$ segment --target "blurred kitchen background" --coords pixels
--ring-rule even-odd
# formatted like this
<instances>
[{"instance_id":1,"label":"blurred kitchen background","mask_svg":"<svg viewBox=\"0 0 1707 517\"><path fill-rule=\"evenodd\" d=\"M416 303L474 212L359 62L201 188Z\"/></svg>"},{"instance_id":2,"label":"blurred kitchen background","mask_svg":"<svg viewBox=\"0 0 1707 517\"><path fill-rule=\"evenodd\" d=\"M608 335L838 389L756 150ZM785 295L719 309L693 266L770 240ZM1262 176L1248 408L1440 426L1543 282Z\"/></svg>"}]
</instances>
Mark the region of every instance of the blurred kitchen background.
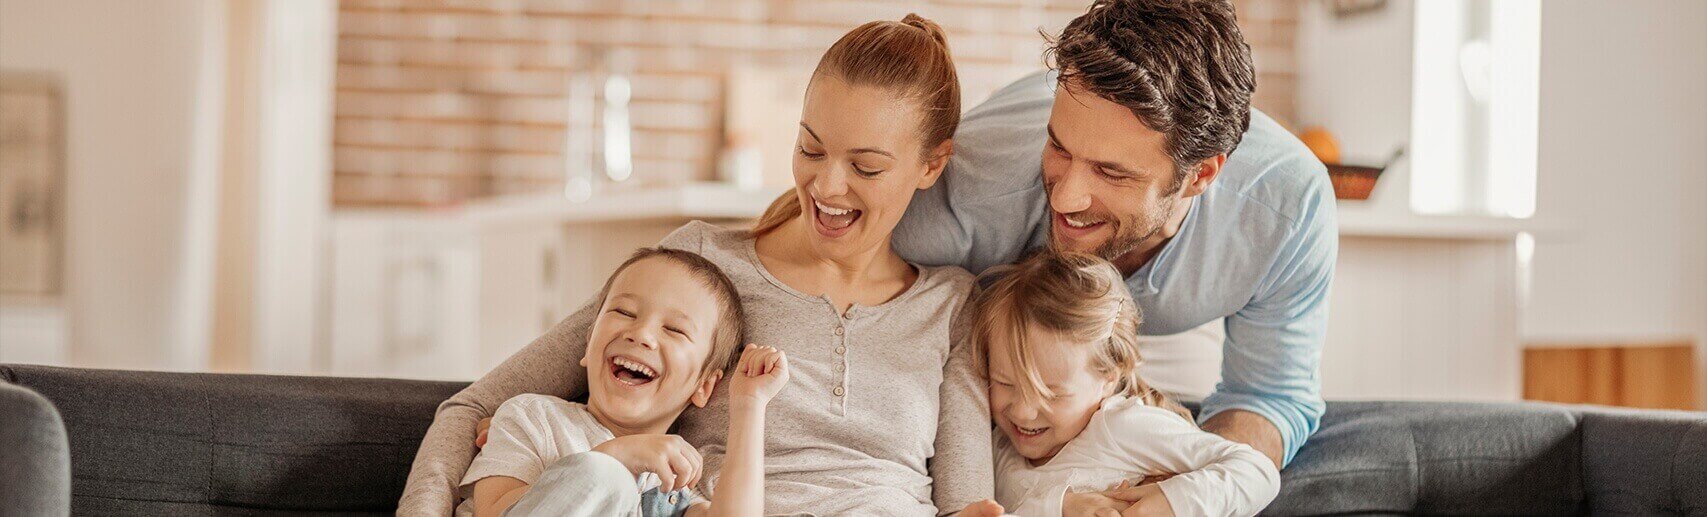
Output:
<instances>
[{"instance_id":1,"label":"blurred kitchen background","mask_svg":"<svg viewBox=\"0 0 1707 517\"><path fill-rule=\"evenodd\" d=\"M691 218L743 225L790 183L787 165L804 84L823 49L856 24L918 12L947 28L969 108L1005 83L1041 67L1042 38L1085 10L1086 0L153 0L0 0L0 361L114 368L473 379L583 303L620 259ZM1341 253L1322 377L1329 398L1532 399L1698 409L1707 398L1702 347L1707 324L1707 1L1236 0L1259 75L1255 105L1296 131L1331 168L1340 202Z\"/></svg>"}]
</instances>

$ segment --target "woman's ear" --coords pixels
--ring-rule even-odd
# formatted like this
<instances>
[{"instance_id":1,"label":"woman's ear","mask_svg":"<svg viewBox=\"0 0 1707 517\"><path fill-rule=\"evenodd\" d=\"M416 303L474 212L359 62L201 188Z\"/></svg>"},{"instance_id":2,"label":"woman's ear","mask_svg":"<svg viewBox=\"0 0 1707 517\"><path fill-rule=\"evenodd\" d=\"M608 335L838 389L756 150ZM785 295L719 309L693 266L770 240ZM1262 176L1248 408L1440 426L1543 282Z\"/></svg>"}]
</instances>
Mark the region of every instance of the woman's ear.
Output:
<instances>
[{"instance_id":1,"label":"woman's ear","mask_svg":"<svg viewBox=\"0 0 1707 517\"><path fill-rule=\"evenodd\" d=\"M703 408L707 405L715 387L723 375L723 371L717 370L705 375L700 385L693 394L689 401L696 407Z\"/></svg>"},{"instance_id":2,"label":"woman's ear","mask_svg":"<svg viewBox=\"0 0 1707 517\"><path fill-rule=\"evenodd\" d=\"M927 168L916 189L923 190L930 188L940 177L953 153L953 138L943 141L932 150L926 163Z\"/></svg>"}]
</instances>

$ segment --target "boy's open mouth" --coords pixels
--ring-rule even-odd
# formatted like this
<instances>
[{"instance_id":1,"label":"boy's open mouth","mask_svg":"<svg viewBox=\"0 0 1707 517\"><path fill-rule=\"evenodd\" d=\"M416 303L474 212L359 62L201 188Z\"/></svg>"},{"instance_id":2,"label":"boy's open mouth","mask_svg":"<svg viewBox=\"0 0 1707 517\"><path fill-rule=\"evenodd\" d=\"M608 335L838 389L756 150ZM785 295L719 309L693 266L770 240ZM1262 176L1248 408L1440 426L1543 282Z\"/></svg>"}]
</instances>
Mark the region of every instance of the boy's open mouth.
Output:
<instances>
[{"instance_id":1,"label":"boy's open mouth","mask_svg":"<svg viewBox=\"0 0 1707 517\"><path fill-rule=\"evenodd\" d=\"M657 376L656 370L642 363L628 358L613 355L609 360L613 377L619 382L632 386L641 386L653 381Z\"/></svg>"}]
</instances>

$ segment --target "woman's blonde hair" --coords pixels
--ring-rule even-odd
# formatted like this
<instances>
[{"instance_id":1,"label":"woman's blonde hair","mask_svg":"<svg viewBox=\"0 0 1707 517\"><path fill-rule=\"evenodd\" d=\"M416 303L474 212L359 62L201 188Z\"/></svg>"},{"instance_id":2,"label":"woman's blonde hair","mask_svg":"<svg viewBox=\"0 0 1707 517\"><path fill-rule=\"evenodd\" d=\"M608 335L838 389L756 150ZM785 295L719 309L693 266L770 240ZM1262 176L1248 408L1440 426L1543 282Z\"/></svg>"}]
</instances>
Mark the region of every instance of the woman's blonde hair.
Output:
<instances>
[{"instance_id":1,"label":"woman's blonde hair","mask_svg":"<svg viewBox=\"0 0 1707 517\"><path fill-rule=\"evenodd\" d=\"M930 153L954 135L961 114L959 83L944 31L934 21L909 13L900 21L872 21L853 29L833 44L822 57L812 77L835 76L850 85L877 87L896 92L900 97L918 101L921 113L920 134L926 161ZM750 231L755 237L767 234L803 213L797 193L790 189L773 202Z\"/></svg>"},{"instance_id":2,"label":"woman's blonde hair","mask_svg":"<svg viewBox=\"0 0 1707 517\"><path fill-rule=\"evenodd\" d=\"M1093 365L1099 372L1115 376L1116 394L1139 399L1151 406L1165 406L1172 403L1138 377L1138 367L1142 362L1137 339L1142 313L1124 287L1124 278L1112 264L1092 254L1043 250L1014 265L998 266L982 274L971 302L973 343L978 370L987 376L989 351L995 346L1004 350L1021 377L1013 382L1028 403L1040 404L1054 395L1037 374L1035 354L1027 339L1027 330L1033 326L1094 347Z\"/></svg>"}]
</instances>

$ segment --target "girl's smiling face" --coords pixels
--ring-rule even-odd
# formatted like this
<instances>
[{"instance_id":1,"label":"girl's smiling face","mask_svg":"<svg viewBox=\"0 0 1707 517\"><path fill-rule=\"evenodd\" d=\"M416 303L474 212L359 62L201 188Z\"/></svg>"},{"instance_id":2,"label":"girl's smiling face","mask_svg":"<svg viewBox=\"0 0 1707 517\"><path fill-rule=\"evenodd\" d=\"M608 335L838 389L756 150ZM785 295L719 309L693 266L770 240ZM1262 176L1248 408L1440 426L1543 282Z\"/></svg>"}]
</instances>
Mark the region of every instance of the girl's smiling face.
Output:
<instances>
[{"instance_id":1,"label":"girl's smiling face","mask_svg":"<svg viewBox=\"0 0 1707 517\"><path fill-rule=\"evenodd\" d=\"M992 419L1020 454L1035 466L1045 464L1084 430L1104 399L1115 392L1118 383L1113 375L1096 371L1093 361L1094 345L1074 342L1054 332L1032 325L1025 330L1037 381L1048 389L1039 400L1031 400L1023 394L1021 385L1030 382L1024 372L1019 371L1006 346L989 346L988 357Z\"/></svg>"},{"instance_id":2,"label":"girl's smiling face","mask_svg":"<svg viewBox=\"0 0 1707 517\"><path fill-rule=\"evenodd\" d=\"M916 191L932 186L945 165L952 145L948 140L931 150L922 149L922 115L917 101L885 88L851 85L831 73L816 75L807 92L793 163L796 193L809 229L811 247L823 258L848 257L886 246L893 231Z\"/></svg>"}]
</instances>

